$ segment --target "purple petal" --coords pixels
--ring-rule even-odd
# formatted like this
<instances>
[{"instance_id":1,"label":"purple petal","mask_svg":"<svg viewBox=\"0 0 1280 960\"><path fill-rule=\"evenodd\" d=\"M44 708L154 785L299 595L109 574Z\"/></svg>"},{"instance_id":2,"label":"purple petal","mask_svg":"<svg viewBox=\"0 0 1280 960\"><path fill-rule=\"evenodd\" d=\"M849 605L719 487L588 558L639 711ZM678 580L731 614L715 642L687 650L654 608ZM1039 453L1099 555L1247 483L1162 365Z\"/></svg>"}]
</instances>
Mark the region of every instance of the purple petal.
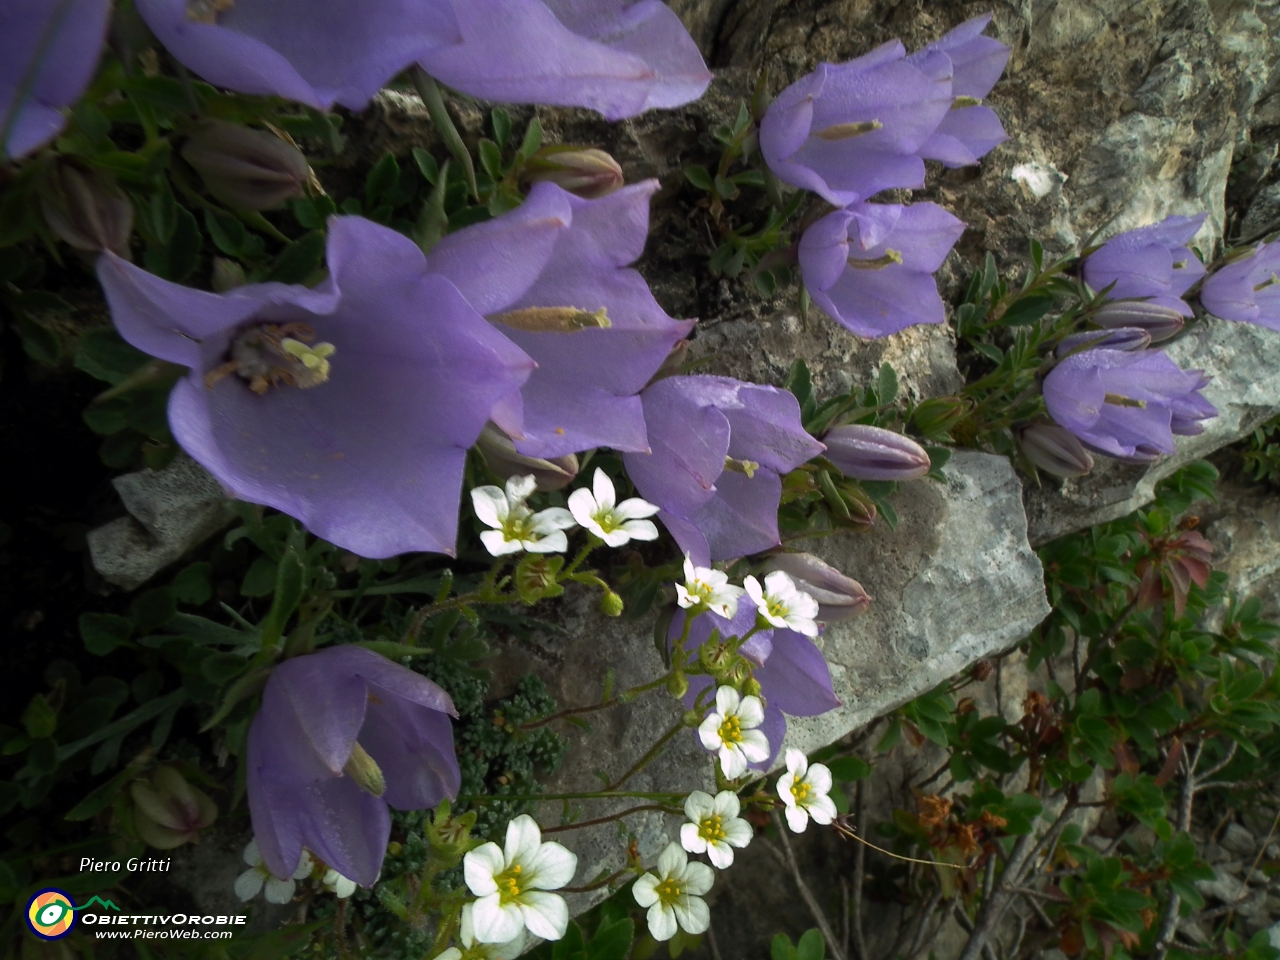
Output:
<instances>
[{"instance_id":1,"label":"purple petal","mask_svg":"<svg viewBox=\"0 0 1280 960\"><path fill-rule=\"evenodd\" d=\"M975 164L993 148L1008 139L1007 135L997 115L991 108L981 105L953 109L945 116L937 129L919 150L919 155L925 158L938 160L953 168Z\"/></svg>"},{"instance_id":2,"label":"purple petal","mask_svg":"<svg viewBox=\"0 0 1280 960\"><path fill-rule=\"evenodd\" d=\"M367 888L372 887L377 881L390 837L390 815L387 803L363 790L349 776L334 780L317 782L298 789L292 796L279 794L272 799L292 806L290 814L297 822L297 830L305 847L342 875Z\"/></svg>"},{"instance_id":3,"label":"purple petal","mask_svg":"<svg viewBox=\"0 0 1280 960\"><path fill-rule=\"evenodd\" d=\"M801 237L799 249L805 285L811 294L830 289L846 270L849 257L849 226L854 214L848 209L835 211L821 218L806 229Z\"/></svg>"},{"instance_id":4,"label":"purple petal","mask_svg":"<svg viewBox=\"0 0 1280 960\"><path fill-rule=\"evenodd\" d=\"M717 479L723 474L730 441L730 428L728 418L714 406L691 404L685 393L684 377L660 380L643 393L643 402L651 452L647 454L626 453L623 458L627 473L643 497L679 517L687 517L714 496Z\"/></svg>"},{"instance_id":5,"label":"purple petal","mask_svg":"<svg viewBox=\"0 0 1280 960\"><path fill-rule=\"evenodd\" d=\"M825 291L809 290L813 299L827 314L857 335L869 338L885 337L911 325L942 323L945 319L945 312L933 276L909 270L899 264L892 264L882 269L866 272L846 270L837 283Z\"/></svg>"},{"instance_id":6,"label":"purple petal","mask_svg":"<svg viewBox=\"0 0 1280 960\"><path fill-rule=\"evenodd\" d=\"M913 62L924 54L940 52L946 54L953 63L952 87L954 95L980 99L985 98L1002 74L1011 52L1010 48L994 38L982 36L982 31L992 20L992 14L985 14L966 21L907 59Z\"/></svg>"},{"instance_id":7,"label":"purple petal","mask_svg":"<svg viewBox=\"0 0 1280 960\"><path fill-rule=\"evenodd\" d=\"M271 733L271 750L279 750L278 744L289 744L287 761L277 757L273 767L280 779L313 780L341 776L365 718L367 689L363 679L334 669L332 650L318 654L293 658L282 663L273 670L264 689L261 708L253 725Z\"/></svg>"},{"instance_id":8,"label":"purple petal","mask_svg":"<svg viewBox=\"0 0 1280 960\"><path fill-rule=\"evenodd\" d=\"M717 481L716 496L687 518L706 536L712 561L733 559L766 550L781 543L776 519L781 493L781 482L778 474L762 466L750 479L744 474L726 471Z\"/></svg>"},{"instance_id":9,"label":"purple petal","mask_svg":"<svg viewBox=\"0 0 1280 960\"><path fill-rule=\"evenodd\" d=\"M445 798L455 799L462 780L455 751L451 722L446 714L399 698L383 694L378 687L370 690L372 700L358 740L383 771L386 785L383 800L392 807L403 810L417 810L435 807Z\"/></svg>"},{"instance_id":10,"label":"purple petal","mask_svg":"<svg viewBox=\"0 0 1280 960\"><path fill-rule=\"evenodd\" d=\"M840 699L835 695L829 669L821 651L810 639L793 631L780 629L773 632L773 650L765 664L753 672L770 706L776 706L788 715L804 717L817 716L841 705Z\"/></svg>"},{"instance_id":11,"label":"purple petal","mask_svg":"<svg viewBox=\"0 0 1280 960\"><path fill-rule=\"evenodd\" d=\"M327 648L313 655L312 660L320 663L329 673L356 676L388 697L400 699L412 704L455 717L457 713L448 693L429 679L412 670L364 648L350 645L341 645Z\"/></svg>"}]
</instances>

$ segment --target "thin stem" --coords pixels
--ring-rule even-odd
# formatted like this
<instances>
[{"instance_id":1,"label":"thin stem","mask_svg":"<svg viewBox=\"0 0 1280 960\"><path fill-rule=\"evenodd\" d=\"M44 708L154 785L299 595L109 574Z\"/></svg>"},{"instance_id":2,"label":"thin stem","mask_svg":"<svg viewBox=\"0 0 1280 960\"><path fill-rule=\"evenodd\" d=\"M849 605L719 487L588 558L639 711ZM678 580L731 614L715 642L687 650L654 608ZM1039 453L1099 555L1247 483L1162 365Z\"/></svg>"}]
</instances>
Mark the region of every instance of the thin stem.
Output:
<instances>
[{"instance_id":1,"label":"thin stem","mask_svg":"<svg viewBox=\"0 0 1280 960\"><path fill-rule=\"evenodd\" d=\"M411 79L424 103L432 122L440 133L451 154L459 163L463 170L469 192L474 199L479 200L479 194L474 166L470 154L445 106L440 88L434 79L420 67L416 66L410 71Z\"/></svg>"},{"instance_id":2,"label":"thin stem","mask_svg":"<svg viewBox=\"0 0 1280 960\"><path fill-rule=\"evenodd\" d=\"M554 827L548 827L541 830L542 834L547 834L585 828L616 821L635 813L649 811L658 811L675 814L681 814L681 810L672 806L660 804L646 804L632 807L611 815Z\"/></svg>"},{"instance_id":3,"label":"thin stem","mask_svg":"<svg viewBox=\"0 0 1280 960\"><path fill-rule=\"evenodd\" d=\"M775 845L766 840L762 840L768 850L790 870L796 886L814 918L832 954L832 960L845 960L845 956L825 914L801 874L795 854L780 816L775 810L770 817L779 833L782 849L781 854Z\"/></svg>"},{"instance_id":4,"label":"thin stem","mask_svg":"<svg viewBox=\"0 0 1280 960\"><path fill-rule=\"evenodd\" d=\"M589 533L587 542L580 550L568 567L563 570L561 574L562 579L570 577L585 560L588 555L598 546L603 542L593 534Z\"/></svg>"},{"instance_id":5,"label":"thin stem","mask_svg":"<svg viewBox=\"0 0 1280 960\"><path fill-rule=\"evenodd\" d=\"M629 689L615 696L596 704L588 706L563 710L543 718L521 725L520 730L529 730L538 728L559 720L572 716L593 712L611 707L620 703L630 702L641 694L657 688L666 684L672 674L668 673L650 682Z\"/></svg>"},{"instance_id":6,"label":"thin stem","mask_svg":"<svg viewBox=\"0 0 1280 960\"><path fill-rule=\"evenodd\" d=\"M592 884L578 887L567 887L559 888L560 892L577 893L584 893L603 888L611 884L617 879L631 870L631 867L624 867L605 878Z\"/></svg>"},{"instance_id":7,"label":"thin stem","mask_svg":"<svg viewBox=\"0 0 1280 960\"><path fill-rule=\"evenodd\" d=\"M870 960L863 923L863 890L866 878L866 846L860 843L855 855L854 878L851 925L854 947L859 960ZM864 789L865 781L858 780L855 790L855 814L858 824L865 823L866 809Z\"/></svg>"},{"instance_id":8,"label":"thin stem","mask_svg":"<svg viewBox=\"0 0 1280 960\"><path fill-rule=\"evenodd\" d=\"M686 725L682 717L655 743L645 755L615 782L606 788L606 792L615 791L659 755L666 746Z\"/></svg>"},{"instance_id":9,"label":"thin stem","mask_svg":"<svg viewBox=\"0 0 1280 960\"><path fill-rule=\"evenodd\" d=\"M457 801L478 802L493 800L524 802L547 800L600 799L625 798L645 799L657 801L676 802L683 800L686 794L680 793L633 792L628 791L606 790L607 791L531 794L467 795L459 795Z\"/></svg>"}]
</instances>

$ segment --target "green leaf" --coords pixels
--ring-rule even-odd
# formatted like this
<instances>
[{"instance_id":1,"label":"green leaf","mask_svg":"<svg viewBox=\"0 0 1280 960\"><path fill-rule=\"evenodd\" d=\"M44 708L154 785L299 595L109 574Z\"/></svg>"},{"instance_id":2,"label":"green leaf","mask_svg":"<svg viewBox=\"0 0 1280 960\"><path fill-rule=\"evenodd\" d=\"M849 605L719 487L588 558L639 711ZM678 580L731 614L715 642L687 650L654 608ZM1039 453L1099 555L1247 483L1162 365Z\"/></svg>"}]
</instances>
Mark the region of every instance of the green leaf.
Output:
<instances>
[{"instance_id":1,"label":"green leaf","mask_svg":"<svg viewBox=\"0 0 1280 960\"><path fill-rule=\"evenodd\" d=\"M799 939L795 954L796 960L824 960L825 952L825 944L819 929L813 928L806 931Z\"/></svg>"},{"instance_id":2,"label":"green leaf","mask_svg":"<svg viewBox=\"0 0 1280 960\"><path fill-rule=\"evenodd\" d=\"M491 122L495 140L498 148L505 148L510 141L512 128L511 116L508 111L499 107L491 110Z\"/></svg>"},{"instance_id":3,"label":"green leaf","mask_svg":"<svg viewBox=\"0 0 1280 960\"><path fill-rule=\"evenodd\" d=\"M118 615L89 612L81 614L78 621L80 634L86 648L94 655L103 656L120 646L126 645L134 629L134 623L128 618Z\"/></svg>"},{"instance_id":4,"label":"green leaf","mask_svg":"<svg viewBox=\"0 0 1280 960\"><path fill-rule=\"evenodd\" d=\"M564 593L564 588L557 581L557 576L564 564L565 558L560 555L527 553L521 560L516 569L515 584L522 600L527 604L534 604L540 600L558 596Z\"/></svg>"},{"instance_id":5,"label":"green leaf","mask_svg":"<svg viewBox=\"0 0 1280 960\"><path fill-rule=\"evenodd\" d=\"M587 948L586 953L588 960L625 960L630 950L634 937L634 922L628 918L608 924L602 923Z\"/></svg>"},{"instance_id":6,"label":"green leaf","mask_svg":"<svg viewBox=\"0 0 1280 960\"><path fill-rule=\"evenodd\" d=\"M244 657L233 653L215 653L203 660L200 665L200 670L203 676L217 685L221 685L236 677L243 672L248 663Z\"/></svg>"},{"instance_id":7,"label":"green leaf","mask_svg":"<svg viewBox=\"0 0 1280 960\"><path fill-rule=\"evenodd\" d=\"M796 952L786 934L780 933L773 938L771 943L770 956L772 960L794 960Z\"/></svg>"},{"instance_id":8,"label":"green leaf","mask_svg":"<svg viewBox=\"0 0 1280 960\"><path fill-rule=\"evenodd\" d=\"M1035 293L1020 298L1013 303L1000 319L1000 323L1005 326L1020 326L1032 324L1041 319L1054 306L1054 298L1047 294Z\"/></svg>"},{"instance_id":9,"label":"green leaf","mask_svg":"<svg viewBox=\"0 0 1280 960\"><path fill-rule=\"evenodd\" d=\"M899 381L893 366L888 363L883 363L878 374L877 400L880 405L892 404L897 395L899 387Z\"/></svg>"},{"instance_id":10,"label":"green leaf","mask_svg":"<svg viewBox=\"0 0 1280 960\"><path fill-rule=\"evenodd\" d=\"M414 148L412 152L413 159L423 177L429 184L436 185L439 179L440 168L433 156L421 148Z\"/></svg>"},{"instance_id":11,"label":"green leaf","mask_svg":"<svg viewBox=\"0 0 1280 960\"><path fill-rule=\"evenodd\" d=\"M91 792L65 815L65 819L71 821L80 821L90 819L110 804L123 786L139 774L151 761L151 752L145 751L136 757L118 774Z\"/></svg>"},{"instance_id":12,"label":"green leaf","mask_svg":"<svg viewBox=\"0 0 1280 960\"><path fill-rule=\"evenodd\" d=\"M280 561L272 606L262 625L262 644L264 648L272 646L282 636L288 620L301 599L305 585L307 570L305 561L291 544Z\"/></svg>"},{"instance_id":13,"label":"green leaf","mask_svg":"<svg viewBox=\"0 0 1280 960\"><path fill-rule=\"evenodd\" d=\"M150 360L149 356L130 345L111 327L90 329L82 334L77 345L74 361L76 367L94 377L113 385L120 384Z\"/></svg>"},{"instance_id":14,"label":"green leaf","mask_svg":"<svg viewBox=\"0 0 1280 960\"><path fill-rule=\"evenodd\" d=\"M481 165L484 170L495 182L500 181L503 177L502 161L500 148L492 141L482 137L478 144L478 153Z\"/></svg>"},{"instance_id":15,"label":"green leaf","mask_svg":"<svg viewBox=\"0 0 1280 960\"><path fill-rule=\"evenodd\" d=\"M57 715L43 694L36 694L28 704L22 716L22 722L28 736L33 740L38 740L52 736L57 726Z\"/></svg>"},{"instance_id":16,"label":"green leaf","mask_svg":"<svg viewBox=\"0 0 1280 960\"><path fill-rule=\"evenodd\" d=\"M185 567L170 584L170 591L177 601L197 606L206 603L212 596L212 565L208 562L198 562Z\"/></svg>"},{"instance_id":17,"label":"green leaf","mask_svg":"<svg viewBox=\"0 0 1280 960\"><path fill-rule=\"evenodd\" d=\"M872 769L869 764L857 757L847 756L830 761L827 765L834 780L838 782L852 782L863 779L869 775Z\"/></svg>"},{"instance_id":18,"label":"green leaf","mask_svg":"<svg viewBox=\"0 0 1280 960\"><path fill-rule=\"evenodd\" d=\"M684 168L684 174L687 180L693 185L699 189L708 192L714 192L715 186L711 174L702 166L696 165Z\"/></svg>"},{"instance_id":19,"label":"green leaf","mask_svg":"<svg viewBox=\"0 0 1280 960\"><path fill-rule=\"evenodd\" d=\"M156 588L147 591L137 597L130 606L129 614L140 633L149 633L169 622L176 612L176 604L172 595L167 588Z\"/></svg>"},{"instance_id":20,"label":"green leaf","mask_svg":"<svg viewBox=\"0 0 1280 960\"><path fill-rule=\"evenodd\" d=\"M535 117L530 121L518 152L523 159L527 160L538 150L541 145L543 130L539 119Z\"/></svg>"},{"instance_id":21,"label":"green leaf","mask_svg":"<svg viewBox=\"0 0 1280 960\"><path fill-rule=\"evenodd\" d=\"M387 196L393 192L398 183L400 174L399 166L393 154L388 150L379 159L370 170L365 179L364 192L365 206L372 209L384 201Z\"/></svg>"},{"instance_id":22,"label":"green leaf","mask_svg":"<svg viewBox=\"0 0 1280 960\"><path fill-rule=\"evenodd\" d=\"M201 732L211 730L223 721L237 704L261 691L270 675L272 667L262 667L251 671L238 679L230 688L224 696L221 705L203 726Z\"/></svg>"},{"instance_id":23,"label":"green leaf","mask_svg":"<svg viewBox=\"0 0 1280 960\"><path fill-rule=\"evenodd\" d=\"M323 259L326 241L324 233L315 229L288 245L276 259L262 278L262 282L276 282L290 284L298 284L303 283L320 268Z\"/></svg>"}]
</instances>

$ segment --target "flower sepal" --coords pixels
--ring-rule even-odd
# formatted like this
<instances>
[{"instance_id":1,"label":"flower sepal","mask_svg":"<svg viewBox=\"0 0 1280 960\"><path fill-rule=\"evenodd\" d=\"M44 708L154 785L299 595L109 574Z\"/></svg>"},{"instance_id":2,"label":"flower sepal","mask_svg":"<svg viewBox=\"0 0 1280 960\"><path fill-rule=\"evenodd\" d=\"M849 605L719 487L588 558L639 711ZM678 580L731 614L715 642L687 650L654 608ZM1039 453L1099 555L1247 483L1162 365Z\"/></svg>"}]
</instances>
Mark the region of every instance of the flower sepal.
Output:
<instances>
[{"instance_id":1,"label":"flower sepal","mask_svg":"<svg viewBox=\"0 0 1280 960\"><path fill-rule=\"evenodd\" d=\"M471 835L477 819L477 812L473 810L453 817L450 800L444 799L437 807L432 818L426 825L426 837L432 849L442 861L445 868L455 866L460 863L467 852L481 845L482 840Z\"/></svg>"}]
</instances>

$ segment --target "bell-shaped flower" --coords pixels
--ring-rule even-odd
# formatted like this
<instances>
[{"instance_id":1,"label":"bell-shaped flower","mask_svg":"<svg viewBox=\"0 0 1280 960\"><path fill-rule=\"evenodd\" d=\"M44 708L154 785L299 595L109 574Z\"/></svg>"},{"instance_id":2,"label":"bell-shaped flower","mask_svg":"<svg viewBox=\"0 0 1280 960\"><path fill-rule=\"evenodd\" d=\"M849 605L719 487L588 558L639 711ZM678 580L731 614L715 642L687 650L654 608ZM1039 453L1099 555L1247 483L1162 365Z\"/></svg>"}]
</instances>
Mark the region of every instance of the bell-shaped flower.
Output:
<instances>
[{"instance_id":1,"label":"bell-shaped flower","mask_svg":"<svg viewBox=\"0 0 1280 960\"><path fill-rule=\"evenodd\" d=\"M911 64L937 53L946 54L952 65L951 81L953 100L951 107L937 128L917 152L921 157L938 160L952 168L973 164L1007 137L998 117L991 108L981 104L1000 77L1010 56L1010 47L981 33L993 18L988 13L969 20L950 31L946 35L906 58Z\"/></svg>"},{"instance_id":2,"label":"bell-shaped flower","mask_svg":"<svg viewBox=\"0 0 1280 960\"><path fill-rule=\"evenodd\" d=\"M461 44L431 49L419 58L426 71L455 89L485 100L584 107L600 111L609 121L632 117L648 109L677 107L700 98L712 78L694 42L677 15L661 0L452 0Z\"/></svg>"},{"instance_id":3,"label":"bell-shaped flower","mask_svg":"<svg viewBox=\"0 0 1280 960\"><path fill-rule=\"evenodd\" d=\"M340 645L284 661L273 670L263 691L261 708L250 726L246 754L248 802L255 835L264 864L277 878L291 875L305 847L340 874L367 888L378 879L390 834L389 806L402 810L421 810L456 796L461 780L449 717L456 715L449 694L423 676L358 646Z\"/></svg>"},{"instance_id":4,"label":"bell-shaped flower","mask_svg":"<svg viewBox=\"0 0 1280 960\"><path fill-rule=\"evenodd\" d=\"M481 541L491 555L498 556L525 551L533 553L557 553L566 551L568 541L564 531L576 526L573 516L563 508L548 508L535 514L525 503L536 487L536 479L531 475L510 477L504 489L489 485L472 488L471 496L477 518L493 529L480 533Z\"/></svg>"},{"instance_id":5,"label":"bell-shaped flower","mask_svg":"<svg viewBox=\"0 0 1280 960\"><path fill-rule=\"evenodd\" d=\"M1065 478L1079 477L1091 473L1095 461L1074 434L1059 425L1045 421L1036 421L1018 430L1015 434L1022 451L1035 466L1054 476Z\"/></svg>"},{"instance_id":6,"label":"bell-shaped flower","mask_svg":"<svg viewBox=\"0 0 1280 960\"><path fill-rule=\"evenodd\" d=\"M743 588L729 583L727 573L710 568L695 566L687 553L684 560L685 583L675 585L678 606L683 609L705 609L725 618L732 618L736 613L739 599L745 592Z\"/></svg>"},{"instance_id":7,"label":"bell-shaped flower","mask_svg":"<svg viewBox=\"0 0 1280 960\"><path fill-rule=\"evenodd\" d=\"M767 165L784 182L813 191L840 208L889 188L923 187L926 168L917 152L927 143L952 106L951 61L945 53L924 50L908 61L902 44L895 40L843 65L820 64L816 70L786 88L771 104L760 124L760 148Z\"/></svg>"},{"instance_id":8,"label":"bell-shaped flower","mask_svg":"<svg viewBox=\"0 0 1280 960\"><path fill-rule=\"evenodd\" d=\"M927 452L917 443L904 435L882 428L864 424L848 424L831 428L822 439L827 448L825 456L846 476L861 480L896 481L907 481L925 476L931 468L931 461Z\"/></svg>"},{"instance_id":9,"label":"bell-shaped flower","mask_svg":"<svg viewBox=\"0 0 1280 960\"><path fill-rule=\"evenodd\" d=\"M966 225L933 202L910 205L858 204L828 214L809 227L801 238L798 254L803 281L812 298L830 317L860 337L884 337L914 324L945 322L945 310L933 276L963 232Z\"/></svg>"},{"instance_id":10,"label":"bell-shaped flower","mask_svg":"<svg viewBox=\"0 0 1280 960\"><path fill-rule=\"evenodd\" d=\"M53 139L67 123L62 108L72 105L82 95L93 76L105 41L112 5L110 0L7 0L0 8L0 163L22 157Z\"/></svg>"},{"instance_id":11,"label":"bell-shaped flower","mask_svg":"<svg viewBox=\"0 0 1280 960\"><path fill-rule=\"evenodd\" d=\"M659 518L681 547L699 567L765 550L780 543L776 516L781 496L781 476L822 452L824 447L804 431L796 398L787 391L715 376L673 376L656 382L642 393L650 453L623 455L626 471L643 497L662 508Z\"/></svg>"},{"instance_id":12,"label":"bell-shaped flower","mask_svg":"<svg viewBox=\"0 0 1280 960\"><path fill-rule=\"evenodd\" d=\"M1199 421L1217 416L1217 411L1199 392L1209 381L1199 370L1185 371L1160 350L1151 349L1134 353L1094 348L1065 358L1044 378L1043 393L1048 412L1057 423L1071 432L1090 450L1126 462L1145 463L1174 452L1174 434L1193 435L1203 431Z\"/></svg>"},{"instance_id":13,"label":"bell-shaped flower","mask_svg":"<svg viewBox=\"0 0 1280 960\"><path fill-rule=\"evenodd\" d=\"M770 754L770 744L764 733L757 729L764 722L764 712L760 698L753 696L742 697L732 686L718 686L715 700L716 708L699 724L698 733L703 746L709 751L717 753L724 776L731 780L744 774L750 764L763 762Z\"/></svg>"},{"instance_id":14,"label":"bell-shaped flower","mask_svg":"<svg viewBox=\"0 0 1280 960\"><path fill-rule=\"evenodd\" d=\"M234 892L240 900L246 902L252 899L261 891L268 903L285 904L292 900L296 887L296 881L307 878L313 870L313 860L307 851L303 850L300 855L297 868L285 877L278 877L266 866L255 838L247 844L243 852L243 860L250 868L239 875L234 884Z\"/></svg>"},{"instance_id":15,"label":"bell-shaped flower","mask_svg":"<svg viewBox=\"0 0 1280 960\"><path fill-rule=\"evenodd\" d=\"M483 319L448 279L429 273L418 246L401 234L356 216L331 220L328 247L329 278L315 289L271 283L241 286L219 295L172 284L105 252L97 267L117 329L129 343L152 355L190 368L169 397L169 422L177 442L235 497L277 508L302 521L311 532L364 557L381 558L408 551L454 552L464 461L496 403L520 389L534 362Z\"/></svg>"},{"instance_id":16,"label":"bell-shaped flower","mask_svg":"<svg viewBox=\"0 0 1280 960\"><path fill-rule=\"evenodd\" d=\"M810 765L803 751L788 749L785 754L787 771L778 780L777 791L784 804L787 823L792 832L801 833L805 831L810 819L821 825L831 824L838 811L829 795L833 782L830 770L820 762Z\"/></svg>"},{"instance_id":17,"label":"bell-shaped flower","mask_svg":"<svg viewBox=\"0 0 1280 960\"><path fill-rule=\"evenodd\" d=\"M363 0L359 4L341 0L275 0L266 4L247 0L135 0L135 7L169 53L185 66L212 84L242 93L280 96L325 111L337 103L356 111L363 109L383 85L430 50L461 42L459 26L449 0Z\"/></svg>"},{"instance_id":18,"label":"bell-shaped flower","mask_svg":"<svg viewBox=\"0 0 1280 960\"><path fill-rule=\"evenodd\" d=\"M634 882L632 894L637 904L647 910L646 918L650 934L658 942L670 940L680 930L693 935L704 933L710 925L710 910L702 896L709 892L714 882L714 871L706 865L689 859L679 844L670 843L660 855L654 872L645 874Z\"/></svg>"},{"instance_id":19,"label":"bell-shaped flower","mask_svg":"<svg viewBox=\"0 0 1280 960\"><path fill-rule=\"evenodd\" d=\"M502 944L493 944L483 943L476 939L475 932L474 917L475 903L468 903L463 906L460 919L459 940L461 947L451 947L438 954L435 960L514 960L524 952L526 937L522 930L514 939Z\"/></svg>"},{"instance_id":20,"label":"bell-shaped flower","mask_svg":"<svg viewBox=\"0 0 1280 960\"><path fill-rule=\"evenodd\" d=\"M1209 313L1226 320L1252 323L1280 331L1280 243L1259 244L1248 256L1233 260L1217 270L1205 280L1200 293L1200 302Z\"/></svg>"},{"instance_id":21,"label":"bell-shaped flower","mask_svg":"<svg viewBox=\"0 0 1280 960\"><path fill-rule=\"evenodd\" d=\"M470 303L538 363L524 388L496 406L491 419L513 439L518 453L547 460L604 445L620 451L648 451L640 392L665 360L673 345L690 331L693 321L675 321L660 308L640 274L628 266L641 256L648 231L650 197L659 184L652 180L622 188L597 200L584 200L551 183L536 184L521 207L489 221L447 235L430 251L428 269L451 279Z\"/></svg>"},{"instance_id":22,"label":"bell-shaped flower","mask_svg":"<svg viewBox=\"0 0 1280 960\"><path fill-rule=\"evenodd\" d=\"M788 573L779 570L767 574L763 587L754 576L748 576L744 581L745 592L756 607L759 618L773 627L790 629L809 637L817 637L818 630L815 618L819 610L818 602L808 594L800 591Z\"/></svg>"},{"instance_id":23,"label":"bell-shaped flower","mask_svg":"<svg viewBox=\"0 0 1280 960\"><path fill-rule=\"evenodd\" d=\"M484 943L506 943L520 936L524 929L545 940L558 940L564 936L568 922L567 906L561 896L549 892L563 887L572 879L577 867L577 856L559 843L541 841L539 826L529 815L520 815L509 822L504 849L491 841L466 854L463 861L465 881L472 893L479 897L473 907L472 920L475 940Z\"/></svg>"},{"instance_id":24,"label":"bell-shaped flower","mask_svg":"<svg viewBox=\"0 0 1280 960\"><path fill-rule=\"evenodd\" d=\"M1203 223L1207 214L1194 216L1171 216L1159 223L1120 233L1106 242L1086 258L1083 267L1083 276L1089 287L1098 292L1112 286L1107 296L1111 300L1140 299L1147 303L1170 308L1187 317L1192 315L1191 309L1181 296L1206 273L1204 266L1188 245Z\"/></svg>"},{"instance_id":25,"label":"bell-shaped flower","mask_svg":"<svg viewBox=\"0 0 1280 960\"><path fill-rule=\"evenodd\" d=\"M620 547L632 540L649 541L658 539L657 527L648 518L659 512L658 507L640 498L629 498L620 503L616 503L616 493L612 480L598 467L594 472L592 489L578 488L568 497L569 511L576 522L611 547Z\"/></svg>"},{"instance_id":26,"label":"bell-shaped flower","mask_svg":"<svg viewBox=\"0 0 1280 960\"><path fill-rule=\"evenodd\" d=\"M750 824L740 816L740 800L732 790L721 791L714 797L702 791L692 791L686 799L684 809L688 821L681 826L680 836L683 849L691 853L706 854L716 868L724 870L731 866L734 860L733 847L746 848L755 834Z\"/></svg>"},{"instance_id":27,"label":"bell-shaped flower","mask_svg":"<svg viewBox=\"0 0 1280 960\"><path fill-rule=\"evenodd\" d=\"M790 576L798 589L818 602L818 611L814 619L828 623L841 621L862 613L870 606L871 598L859 583L817 557L807 553L779 553L768 557L763 566L765 572L782 571Z\"/></svg>"},{"instance_id":28,"label":"bell-shaped flower","mask_svg":"<svg viewBox=\"0 0 1280 960\"><path fill-rule=\"evenodd\" d=\"M134 781L129 790L134 803L134 824L139 836L150 846L164 850L173 849L190 842L198 842L200 830L212 825L218 814L217 806L205 793L192 785L173 767L161 766L146 780Z\"/></svg>"}]
</instances>

